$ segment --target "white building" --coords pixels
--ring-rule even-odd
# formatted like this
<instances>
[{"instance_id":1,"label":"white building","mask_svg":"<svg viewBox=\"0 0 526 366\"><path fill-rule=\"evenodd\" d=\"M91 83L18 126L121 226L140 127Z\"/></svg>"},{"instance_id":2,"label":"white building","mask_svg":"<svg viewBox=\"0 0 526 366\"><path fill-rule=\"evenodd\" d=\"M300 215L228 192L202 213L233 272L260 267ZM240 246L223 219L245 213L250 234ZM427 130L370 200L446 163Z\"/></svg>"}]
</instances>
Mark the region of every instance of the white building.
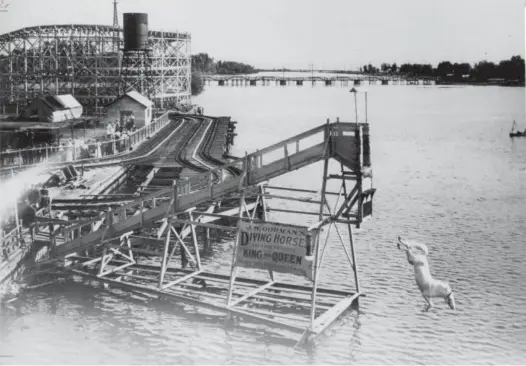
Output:
<instances>
[{"instance_id":1,"label":"white building","mask_svg":"<svg viewBox=\"0 0 526 366\"><path fill-rule=\"evenodd\" d=\"M82 106L72 95L68 94L66 95L50 95L41 97L34 99L26 109L23 115L27 118L33 118L38 117L38 122L60 122L80 118L83 111Z\"/></svg>"},{"instance_id":2,"label":"white building","mask_svg":"<svg viewBox=\"0 0 526 366\"><path fill-rule=\"evenodd\" d=\"M135 127L140 128L144 126L149 125L152 120L153 102L136 91L131 91L125 94L124 94L106 106L106 122L119 121L121 125L124 125L127 119L131 117L133 118Z\"/></svg>"}]
</instances>

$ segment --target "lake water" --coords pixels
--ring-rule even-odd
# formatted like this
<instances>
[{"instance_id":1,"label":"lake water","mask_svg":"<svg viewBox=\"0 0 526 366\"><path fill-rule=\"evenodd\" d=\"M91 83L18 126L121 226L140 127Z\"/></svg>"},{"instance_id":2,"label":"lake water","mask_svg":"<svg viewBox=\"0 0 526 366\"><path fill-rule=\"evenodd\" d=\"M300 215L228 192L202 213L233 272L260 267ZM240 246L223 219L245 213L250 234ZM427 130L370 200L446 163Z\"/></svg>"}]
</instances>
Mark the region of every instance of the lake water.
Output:
<instances>
[{"instance_id":1,"label":"lake water","mask_svg":"<svg viewBox=\"0 0 526 366\"><path fill-rule=\"evenodd\" d=\"M523 364L526 360L526 294L524 290L526 230L526 139L509 139L508 134L513 118L525 129L525 89L493 87L360 86L359 92L368 91L368 118L371 123L374 185L377 189L374 217L356 232L358 264L362 291L367 293L358 311L351 312L320 338L313 349L293 351L290 341L228 326L209 316L199 315L189 309L175 309L173 305L121 297L78 283L63 283L26 293L11 309L0 313L0 363L83 363L310 364ZM354 121L354 105L348 87L294 87L210 87L195 101L204 106L206 114L231 116L238 122L235 154L253 151L331 120ZM397 235L423 241L429 246L431 271L435 277L449 280L456 294L457 310L453 312L440 300L430 312L423 312L424 302L415 284L411 266L395 245ZM322 164L315 164L275 180L272 184L317 189L321 187ZM326 283L350 287L349 277L343 276L342 251L333 244L321 279ZM218 246L208 265L219 268L230 260L229 243ZM300 224L312 223L315 218L288 216L288 220ZM279 202L270 201L271 207L281 206ZM361 107L360 118L366 117ZM272 220L281 218L271 213Z\"/></svg>"}]
</instances>

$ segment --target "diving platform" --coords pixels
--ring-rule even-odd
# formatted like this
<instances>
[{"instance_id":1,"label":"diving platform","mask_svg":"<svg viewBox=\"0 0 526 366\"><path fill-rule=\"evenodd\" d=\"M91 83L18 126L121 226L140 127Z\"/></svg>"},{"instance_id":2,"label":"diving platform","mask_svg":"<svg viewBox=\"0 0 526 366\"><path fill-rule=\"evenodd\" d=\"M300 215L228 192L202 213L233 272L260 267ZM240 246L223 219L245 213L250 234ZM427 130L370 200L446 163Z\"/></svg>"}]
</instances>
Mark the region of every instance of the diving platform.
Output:
<instances>
[{"instance_id":1,"label":"diving platform","mask_svg":"<svg viewBox=\"0 0 526 366\"><path fill-rule=\"evenodd\" d=\"M174 179L171 186L137 197L124 197L117 207L106 205L106 210L96 217L74 222L42 220L36 224L34 235L49 238L49 250L39 263L42 268L51 265L64 271L116 287L188 304L293 332L299 345L311 340L322 333L363 296L360 288L352 227L358 227L373 214L373 197L376 191L372 184L369 131L369 123L350 123L337 120L319 126L228 163L183 179ZM229 232L234 238L229 274L215 271L202 264L201 257L204 249L198 239L197 230ZM348 275L337 288L322 288L319 283L319 276L324 267L324 255L334 245L328 237L333 227L337 234L348 266ZM322 184L319 191L269 185L269 180L318 162L323 162ZM311 225L296 225L271 221L268 211L292 214L300 213L317 217L317 222ZM269 208L267 203L269 199L294 201L313 208L300 210ZM329 163L338 166L339 174L329 171ZM345 240L340 229L342 225L348 233ZM240 275L248 270L254 276ZM354 281L354 291L348 286ZM305 192L313 196L305 199ZM290 276L299 280L291 281Z\"/></svg>"}]
</instances>

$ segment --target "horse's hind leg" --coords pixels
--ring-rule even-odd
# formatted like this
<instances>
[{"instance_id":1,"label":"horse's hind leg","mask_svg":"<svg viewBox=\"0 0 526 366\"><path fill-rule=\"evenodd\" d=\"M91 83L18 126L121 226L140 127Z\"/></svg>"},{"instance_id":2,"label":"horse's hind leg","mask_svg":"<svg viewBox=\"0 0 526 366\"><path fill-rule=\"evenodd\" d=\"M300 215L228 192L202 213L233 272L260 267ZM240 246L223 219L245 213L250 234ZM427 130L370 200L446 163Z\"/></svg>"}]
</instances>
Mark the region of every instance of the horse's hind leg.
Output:
<instances>
[{"instance_id":1,"label":"horse's hind leg","mask_svg":"<svg viewBox=\"0 0 526 366\"><path fill-rule=\"evenodd\" d=\"M423 295L423 297L426 301L428 305L427 306L425 310L425 311L429 311L433 306L433 302L432 302L431 298Z\"/></svg>"}]
</instances>

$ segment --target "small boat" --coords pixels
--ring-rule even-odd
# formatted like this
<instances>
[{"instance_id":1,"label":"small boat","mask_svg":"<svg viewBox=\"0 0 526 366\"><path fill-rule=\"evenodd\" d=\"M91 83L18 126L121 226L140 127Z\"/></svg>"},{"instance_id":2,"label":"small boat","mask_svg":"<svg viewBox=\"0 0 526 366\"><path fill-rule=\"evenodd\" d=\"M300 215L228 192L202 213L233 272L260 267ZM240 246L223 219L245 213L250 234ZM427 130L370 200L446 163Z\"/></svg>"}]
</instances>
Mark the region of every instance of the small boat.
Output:
<instances>
[{"instance_id":1,"label":"small boat","mask_svg":"<svg viewBox=\"0 0 526 366\"><path fill-rule=\"evenodd\" d=\"M510 138L513 137L526 137L526 128L523 132L516 130L516 121L513 121L512 128L509 134Z\"/></svg>"}]
</instances>

